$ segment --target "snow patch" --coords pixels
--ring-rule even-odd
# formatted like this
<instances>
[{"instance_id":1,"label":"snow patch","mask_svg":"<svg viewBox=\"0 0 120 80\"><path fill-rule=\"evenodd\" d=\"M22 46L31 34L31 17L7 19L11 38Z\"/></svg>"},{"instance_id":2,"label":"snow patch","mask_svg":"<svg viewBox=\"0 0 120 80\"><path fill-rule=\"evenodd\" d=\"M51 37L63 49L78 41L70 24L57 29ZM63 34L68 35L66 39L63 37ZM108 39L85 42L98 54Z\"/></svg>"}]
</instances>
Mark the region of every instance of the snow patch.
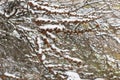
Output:
<instances>
[{"instance_id":1,"label":"snow patch","mask_svg":"<svg viewBox=\"0 0 120 80\"><path fill-rule=\"evenodd\" d=\"M20 25L16 25L21 29L22 29L26 31L35 31L33 29L26 27Z\"/></svg>"},{"instance_id":2,"label":"snow patch","mask_svg":"<svg viewBox=\"0 0 120 80\"><path fill-rule=\"evenodd\" d=\"M75 72L71 71L66 71L65 74L66 75L68 76L67 80L82 80L79 76L79 74Z\"/></svg>"},{"instance_id":3,"label":"snow patch","mask_svg":"<svg viewBox=\"0 0 120 80\"><path fill-rule=\"evenodd\" d=\"M65 55L64 57L73 61L77 62L81 62L83 61L77 58L70 57L69 55Z\"/></svg>"},{"instance_id":4,"label":"snow patch","mask_svg":"<svg viewBox=\"0 0 120 80\"><path fill-rule=\"evenodd\" d=\"M61 30L65 28L65 26L61 25L53 25L49 24L49 25L40 26L41 29L55 29L56 28Z\"/></svg>"},{"instance_id":5,"label":"snow patch","mask_svg":"<svg viewBox=\"0 0 120 80\"><path fill-rule=\"evenodd\" d=\"M15 74L11 74L7 72L5 72L4 75L7 76L15 78L19 78L20 77L16 77Z\"/></svg>"},{"instance_id":6,"label":"snow patch","mask_svg":"<svg viewBox=\"0 0 120 80\"><path fill-rule=\"evenodd\" d=\"M49 34L51 38L55 39L56 37L56 36L49 32L47 32L48 36Z\"/></svg>"},{"instance_id":7,"label":"snow patch","mask_svg":"<svg viewBox=\"0 0 120 80\"><path fill-rule=\"evenodd\" d=\"M41 44L43 43L41 39L38 37L37 38L37 43L39 48L38 53L41 54L42 54L42 49L41 46L42 48Z\"/></svg>"},{"instance_id":8,"label":"snow patch","mask_svg":"<svg viewBox=\"0 0 120 80\"><path fill-rule=\"evenodd\" d=\"M97 78L94 80L106 80L103 78Z\"/></svg>"},{"instance_id":9,"label":"snow patch","mask_svg":"<svg viewBox=\"0 0 120 80\"><path fill-rule=\"evenodd\" d=\"M120 24L120 19L116 18L111 18L106 21L112 26L118 26L119 28Z\"/></svg>"},{"instance_id":10,"label":"snow patch","mask_svg":"<svg viewBox=\"0 0 120 80\"><path fill-rule=\"evenodd\" d=\"M120 43L120 39L116 37L112 37L119 43Z\"/></svg>"},{"instance_id":11,"label":"snow patch","mask_svg":"<svg viewBox=\"0 0 120 80\"><path fill-rule=\"evenodd\" d=\"M46 59L46 56L43 54L41 59L44 60Z\"/></svg>"},{"instance_id":12,"label":"snow patch","mask_svg":"<svg viewBox=\"0 0 120 80\"><path fill-rule=\"evenodd\" d=\"M20 38L20 35L19 34L15 29L12 33L12 35L18 38Z\"/></svg>"}]
</instances>

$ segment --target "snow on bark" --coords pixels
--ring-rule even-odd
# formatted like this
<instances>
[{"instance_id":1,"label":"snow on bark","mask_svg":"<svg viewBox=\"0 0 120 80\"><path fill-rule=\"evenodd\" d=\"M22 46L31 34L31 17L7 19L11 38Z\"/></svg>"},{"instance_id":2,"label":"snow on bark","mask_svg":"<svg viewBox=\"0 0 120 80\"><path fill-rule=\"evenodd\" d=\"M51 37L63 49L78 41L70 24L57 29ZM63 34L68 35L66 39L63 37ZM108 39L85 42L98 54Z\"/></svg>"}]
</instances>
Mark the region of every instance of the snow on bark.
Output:
<instances>
[{"instance_id":1,"label":"snow on bark","mask_svg":"<svg viewBox=\"0 0 120 80\"><path fill-rule=\"evenodd\" d=\"M78 63L82 63L82 60L77 58L71 57L68 55L64 55L64 59L65 58L74 62Z\"/></svg>"},{"instance_id":2,"label":"snow on bark","mask_svg":"<svg viewBox=\"0 0 120 80\"><path fill-rule=\"evenodd\" d=\"M54 67L58 68L59 67L64 67L62 66L67 67L69 67L67 68L72 67L71 65L61 64L47 64L46 67Z\"/></svg>"},{"instance_id":3,"label":"snow on bark","mask_svg":"<svg viewBox=\"0 0 120 80\"><path fill-rule=\"evenodd\" d=\"M38 50L37 52L39 52L37 54L40 60L43 61L46 59L46 58L45 54L43 54L42 50L43 52L42 45L43 41L38 37L37 38L37 44L36 42Z\"/></svg>"},{"instance_id":4,"label":"snow on bark","mask_svg":"<svg viewBox=\"0 0 120 80\"><path fill-rule=\"evenodd\" d=\"M69 23L81 23L81 24L89 22L99 18L101 17L93 17L95 16L91 17L93 16L88 16L88 18L78 17L80 18L76 17L72 17L61 19L51 19L40 17L37 18L33 21L38 25L40 25L44 23L44 24L47 23L47 24L54 23L58 24Z\"/></svg>"},{"instance_id":5,"label":"snow on bark","mask_svg":"<svg viewBox=\"0 0 120 80\"><path fill-rule=\"evenodd\" d=\"M37 38L38 52L40 54L42 54L42 45L41 44L43 43L41 39L38 37Z\"/></svg>"},{"instance_id":6,"label":"snow on bark","mask_svg":"<svg viewBox=\"0 0 120 80\"><path fill-rule=\"evenodd\" d=\"M58 38L55 36L55 35L49 32L47 32L48 36L49 34L52 39Z\"/></svg>"},{"instance_id":7,"label":"snow on bark","mask_svg":"<svg viewBox=\"0 0 120 80\"><path fill-rule=\"evenodd\" d=\"M59 29L62 30L66 27L62 25L56 25L46 24L48 25L40 26L40 29L46 29L44 30L49 29L53 29L51 30L55 29Z\"/></svg>"},{"instance_id":8,"label":"snow on bark","mask_svg":"<svg viewBox=\"0 0 120 80\"><path fill-rule=\"evenodd\" d=\"M21 25L17 25L17 27L20 27L18 28L26 31L33 31L35 30L28 27L25 27Z\"/></svg>"}]
</instances>

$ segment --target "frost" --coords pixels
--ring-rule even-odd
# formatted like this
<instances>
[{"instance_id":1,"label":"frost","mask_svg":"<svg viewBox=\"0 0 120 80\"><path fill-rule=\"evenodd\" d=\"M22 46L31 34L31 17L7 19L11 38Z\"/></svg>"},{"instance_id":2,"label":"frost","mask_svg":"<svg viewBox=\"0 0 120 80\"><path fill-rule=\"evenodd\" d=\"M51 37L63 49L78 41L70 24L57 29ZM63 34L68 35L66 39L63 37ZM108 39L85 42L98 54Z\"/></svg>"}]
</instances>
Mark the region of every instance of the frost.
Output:
<instances>
[{"instance_id":1,"label":"frost","mask_svg":"<svg viewBox=\"0 0 120 80\"><path fill-rule=\"evenodd\" d=\"M80 78L78 73L71 71L66 71L65 74L66 75L68 76L67 80L81 80L81 78Z\"/></svg>"}]
</instances>

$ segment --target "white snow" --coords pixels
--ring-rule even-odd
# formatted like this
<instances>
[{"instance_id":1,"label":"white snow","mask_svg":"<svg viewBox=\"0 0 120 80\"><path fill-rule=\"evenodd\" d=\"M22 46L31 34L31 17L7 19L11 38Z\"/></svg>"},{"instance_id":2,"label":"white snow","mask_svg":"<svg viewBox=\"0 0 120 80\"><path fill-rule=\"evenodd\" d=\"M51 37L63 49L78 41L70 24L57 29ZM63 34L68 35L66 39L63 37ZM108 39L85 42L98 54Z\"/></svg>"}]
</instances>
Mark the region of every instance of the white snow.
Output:
<instances>
[{"instance_id":1,"label":"white snow","mask_svg":"<svg viewBox=\"0 0 120 80\"><path fill-rule=\"evenodd\" d=\"M42 17L38 17L40 18L36 18L36 21L43 21L48 22L46 21L54 22L58 22L56 20L44 18Z\"/></svg>"},{"instance_id":2,"label":"white snow","mask_svg":"<svg viewBox=\"0 0 120 80\"><path fill-rule=\"evenodd\" d=\"M119 43L120 43L120 39L117 37L112 37Z\"/></svg>"},{"instance_id":3,"label":"white snow","mask_svg":"<svg viewBox=\"0 0 120 80\"><path fill-rule=\"evenodd\" d=\"M48 25L40 26L41 29L55 29L56 28L61 30L65 28L65 26L61 25L56 25L46 24Z\"/></svg>"},{"instance_id":4,"label":"white snow","mask_svg":"<svg viewBox=\"0 0 120 80\"><path fill-rule=\"evenodd\" d=\"M66 71L65 74L66 75L68 76L67 80L81 80L81 78L80 78L78 73L71 71Z\"/></svg>"},{"instance_id":5,"label":"white snow","mask_svg":"<svg viewBox=\"0 0 120 80\"><path fill-rule=\"evenodd\" d=\"M76 51L77 49L78 48L74 47L73 46L72 51Z\"/></svg>"},{"instance_id":6,"label":"white snow","mask_svg":"<svg viewBox=\"0 0 120 80\"><path fill-rule=\"evenodd\" d=\"M20 78L18 77L13 74L11 74L7 72L5 72L4 75L15 78Z\"/></svg>"},{"instance_id":7,"label":"white snow","mask_svg":"<svg viewBox=\"0 0 120 80\"><path fill-rule=\"evenodd\" d=\"M19 25L16 26L19 27L19 28L24 30L27 31L33 31L35 30L27 27L26 27Z\"/></svg>"},{"instance_id":8,"label":"white snow","mask_svg":"<svg viewBox=\"0 0 120 80\"><path fill-rule=\"evenodd\" d=\"M37 2L33 1L29 1L29 3L31 3L35 6L39 7L39 4Z\"/></svg>"},{"instance_id":9,"label":"white snow","mask_svg":"<svg viewBox=\"0 0 120 80\"><path fill-rule=\"evenodd\" d=\"M112 26L116 26L119 27L120 25L120 19L116 18L110 18L106 21Z\"/></svg>"},{"instance_id":10,"label":"white snow","mask_svg":"<svg viewBox=\"0 0 120 80\"><path fill-rule=\"evenodd\" d=\"M55 19L53 20L53 19L43 18L43 17L36 18L36 21L47 22L50 23L50 22L54 22L54 23L64 23L64 22L68 22L68 23L74 23L74 22L86 22L87 21L93 20L94 18L97 18L93 16L88 16L88 18L77 18L77 17L69 17L69 18L59 19L57 20L57 19L55 20ZM93 18L93 19L92 18ZM62 26L62 25L61 25Z\"/></svg>"},{"instance_id":11,"label":"white snow","mask_svg":"<svg viewBox=\"0 0 120 80\"><path fill-rule=\"evenodd\" d=\"M19 34L15 29L12 33L12 35L18 38L20 38L20 35Z\"/></svg>"},{"instance_id":12,"label":"white snow","mask_svg":"<svg viewBox=\"0 0 120 80\"><path fill-rule=\"evenodd\" d=\"M97 35L100 36L98 35L102 36L100 35L106 35L108 33L104 32L97 32L96 36Z\"/></svg>"},{"instance_id":13,"label":"white snow","mask_svg":"<svg viewBox=\"0 0 120 80\"><path fill-rule=\"evenodd\" d=\"M5 16L8 17L9 17L15 13L16 11L14 8L13 11L9 14L5 13Z\"/></svg>"},{"instance_id":14,"label":"white snow","mask_svg":"<svg viewBox=\"0 0 120 80\"><path fill-rule=\"evenodd\" d=\"M51 44L51 46L53 49L57 49L55 50L59 52L62 50L57 47L55 46L57 45Z\"/></svg>"},{"instance_id":15,"label":"white snow","mask_svg":"<svg viewBox=\"0 0 120 80\"><path fill-rule=\"evenodd\" d=\"M61 20L61 21L66 22L75 22L76 21L81 22L86 21L90 21L92 19L86 18L80 18L73 17L69 18L68 19L66 18Z\"/></svg>"},{"instance_id":16,"label":"white snow","mask_svg":"<svg viewBox=\"0 0 120 80\"><path fill-rule=\"evenodd\" d=\"M48 64L45 66L50 67L63 67L61 66L68 67L73 67L71 65L61 64Z\"/></svg>"},{"instance_id":17,"label":"white snow","mask_svg":"<svg viewBox=\"0 0 120 80\"><path fill-rule=\"evenodd\" d=\"M46 58L47 57L43 54L42 53L42 43L43 43L41 39L38 37L37 38L38 51L38 54L42 54L41 60L45 60Z\"/></svg>"},{"instance_id":18,"label":"white snow","mask_svg":"<svg viewBox=\"0 0 120 80\"><path fill-rule=\"evenodd\" d=\"M46 57L43 53L42 56L42 58L40 59L45 60L46 58Z\"/></svg>"},{"instance_id":19,"label":"white snow","mask_svg":"<svg viewBox=\"0 0 120 80\"><path fill-rule=\"evenodd\" d=\"M62 13L69 12L69 10L68 10L64 8L65 9L61 9L57 8L57 9L51 7L45 6L40 6L42 10L43 9L49 11L54 13L54 12L58 13Z\"/></svg>"},{"instance_id":20,"label":"white snow","mask_svg":"<svg viewBox=\"0 0 120 80\"><path fill-rule=\"evenodd\" d=\"M41 39L38 37L37 38L37 44L39 49L38 52L40 54L42 54L42 49L41 46L42 48L41 44L43 43Z\"/></svg>"},{"instance_id":21,"label":"white snow","mask_svg":"<svg viewBox=\"0 0 120 80\"><path fill-rule=\"evenodd\" d=\"M69 55L65 55L64 57L73 61L77 62L81 62L83 61L77 58L71 57Z\"/></svg>"},{"instance_id":22,"label":"white snow","mask_svg":"<svg viewBox=\"0 0 120 80\"><path fill-rule=\"evenodd\" d=\"M90 45L90 47L91 47L93 51L98 52L96 48L94 46Z\"/></svg>"},{"instance_id":23,"label":"white snow","mask_svg":"<svg viewBox=\"0 0 120 80\"><path fill-rule=\"evenodd\" d=\"M106 14L108 14L114 12L110 10L106 11L100 10L101 11L97 11L95 12Z\"/></svg>"},{"instance_id":24,"label":"white snow","mask_svg":"<svg viewBox=\"0 0 120 80\"><path fill-rule=\"evenodd\" d=\"M57 37L55 35L49 32L47 32L48 36L49 34L51 38L55 39Z\"/></svg>"},{"instance_id":25,"label":"white snow","mask_svg":"<svg viewBox=\"0 0 120 80\"><path fill-rule=\"evenodd\" d=\"M112 62L115 62L115 59L109 55L105 55L105 58L106 56L108 60Z\"/></svg>"},{"instance_id":26,"label":"white snow","mask_svg":"<svg viewBox=\"0 0 120 80\"><path fill-rule=\"evenodd\" d=\"M15 0L8 0L10 2Z\"/></svg>"},{"instance_id":27,"label":"white snow","mask_svg":"<svg viewBox=\"0 0 120 80\"><path fill-rule=\"evenodd\" d=\"M5 0L0 0L0 5L1 5L5 3Z\"/></svg>"},{"instance_id":28,"label":"white snow","mask_svg":"<svg viewBox=\"0 0 120 80\"><path fill-rule=\"evenodd\" d=\"M106 80L103 78L97 78L94 80Z\"/></svg>"},{"instance_id":29,"label":"white snow","mask_svg":"<svg viewBox=\"0 0 120 80\"><path fill-rule=\"evenodd\" d=\"M0 14L2 14L3 16L4 12L0 6Z\"/></svg>"}]
</instances>

